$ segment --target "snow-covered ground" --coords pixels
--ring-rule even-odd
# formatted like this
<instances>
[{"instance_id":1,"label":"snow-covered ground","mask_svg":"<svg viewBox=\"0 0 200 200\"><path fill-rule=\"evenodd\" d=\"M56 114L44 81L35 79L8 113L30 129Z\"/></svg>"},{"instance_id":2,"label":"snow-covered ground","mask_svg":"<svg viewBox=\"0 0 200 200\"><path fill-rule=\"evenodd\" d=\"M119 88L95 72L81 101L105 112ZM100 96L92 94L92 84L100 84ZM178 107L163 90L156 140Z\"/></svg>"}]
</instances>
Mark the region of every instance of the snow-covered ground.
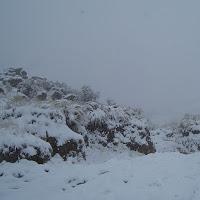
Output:
<instances>
[{"instance_id":1,"label":"snow-covered ground","mask_svg":"<svg viewBox=\"0 0 200 200\"><path fill-rule=\"evenodd\" d=\"M185 155L178 153L160 153L150 154L146 156L140 156L133 153L130 155L124 153L120 154L102 154L101 160L94 160L91 151L90 158L87 162L83 162L76 164L71 164L69 160L65 162L56 157L44 165L39 165L32 161L22 160L17 163L10 163L4 162L0 164L0 199L3 200L42 200L44 199L53 200L57 199L60 200L122 200L120 199L129 200L135 199L142 200L196 200L200 200L200 153L194 153L189 155ZM100 157L100 155L95 157Z\"/></svg>"}]
</instances>

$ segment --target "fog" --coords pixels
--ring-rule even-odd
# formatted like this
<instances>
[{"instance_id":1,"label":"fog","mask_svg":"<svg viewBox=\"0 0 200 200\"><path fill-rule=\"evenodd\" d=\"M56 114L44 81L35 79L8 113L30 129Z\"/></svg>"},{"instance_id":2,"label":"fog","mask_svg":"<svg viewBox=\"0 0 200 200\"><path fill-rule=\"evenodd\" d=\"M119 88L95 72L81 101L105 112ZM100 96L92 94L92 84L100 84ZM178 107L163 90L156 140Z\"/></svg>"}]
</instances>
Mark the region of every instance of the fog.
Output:
<instances>
[{"instance_id":1,"label":"fog","mask_svg":"<svg viewBox=\"0 0 200 200\"><path fill-rule=\"evenodd\" d=\"M162 123L175 119L187 112L194 113L200 113L200 94L199 90L200 62L200 1L196 0L191 1L185 0L170 0L166 1L158 0L73 0L20 0L16 1L6 0L0 0L0 69L12 66L22 66L33 74L48 77L49 79L63 81L76 88L86 84L101 92L102 98L111 98L122 104L141 107L154 122Z\"/></svg>"}]
</instances>

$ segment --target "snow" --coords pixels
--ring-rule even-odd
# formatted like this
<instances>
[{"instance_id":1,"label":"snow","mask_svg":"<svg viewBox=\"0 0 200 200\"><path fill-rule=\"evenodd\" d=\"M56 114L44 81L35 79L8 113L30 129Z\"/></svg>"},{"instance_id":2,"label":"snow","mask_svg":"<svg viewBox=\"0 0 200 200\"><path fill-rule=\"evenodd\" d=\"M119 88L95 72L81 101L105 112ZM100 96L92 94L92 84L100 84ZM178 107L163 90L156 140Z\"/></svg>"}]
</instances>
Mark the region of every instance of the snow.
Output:
<instances>
[{"instance_id":1,"label":"snow","mask_svg":"<svg viewBox=\"0 0 200 200\"><path fill-rule=\"evenodd\" d=\"M5 138L7 134L9 138L9 132L11 132L17 134L20 132L23 133L27 137L32 134L32 135L36 135L38 137L42 138L46 137L46 132L47 132L49 136L55 137L57 139L58 145L62 145L63 144L68 140L83 140L82 136L74 132L66 126L64 118L64 116L61 111L52 108L46 107L48 108L44 108L42 104L39 108L39 105L31 104L29 105L19 106L14 109L4 110L1 115L0 119L5 119L0 121L1 128L0 129L2 133L6 131L8 133L3 133ZM6 127L3 129L1 127ZM7 127L4 126L7 124ZM9 129L9 131L6 130Z\"/></svg>"},{"instance_id":2,"label":"snow","mask_svg":"<svg viewBox=\"0 0 200 200\"><path fill-rule=\"evenodd\" d=\"M162 152L176 152L178 147L178 146L177 142L176 142L174 137L167 137L168 135L172 135L173 133L171 129L164 128L162 129L158 129L151 131L151 138L155 146L157 152L161 153Z\"/></svg>"},{"instance_id":3,"label":"snow","mask_svg":"<svg viewBox=\"0 0 200 200\"><path fill-rule=\"evenodd\" d=\"M188 155L184 155L179 153L156 153L145 156L130 156L126 155L118 156L113 155L113 158L100 162L94 162L90 163L84 162L77 164L71 164L68 162L63 162L60 158L55 158L44 165L39 165L31 161L23 160L13 164L4 162L0 164L0 194L1 200L8 200L12 199L19 200L27 200L44 199L53 200L57 199L62 200L70 199L79 200L102 200L106 199L111 200L131 199L150 200L171 200L175 199L182 200L200 200L200 175L199 171L200 159L200 153L196 153Z\"/></svg>"}]
</instances>

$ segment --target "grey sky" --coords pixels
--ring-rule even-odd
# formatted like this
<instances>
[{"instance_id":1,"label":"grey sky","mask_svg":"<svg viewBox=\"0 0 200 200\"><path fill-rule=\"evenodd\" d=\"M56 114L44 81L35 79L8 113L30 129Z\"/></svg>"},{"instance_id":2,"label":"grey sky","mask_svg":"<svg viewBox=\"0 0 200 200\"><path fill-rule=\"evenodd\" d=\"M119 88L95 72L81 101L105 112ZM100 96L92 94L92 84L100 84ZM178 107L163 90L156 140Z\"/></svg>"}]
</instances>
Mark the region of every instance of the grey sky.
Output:
<instances>
[{"instance_id":1,"label":"grey sky","mask_svg":"<svg viewBox=\"0 0 200 200\"><path fill-rule=\"evenodd\" d=\"M34 74L46 76L51 79L64 81L74 87L79 87L84 84L88 84L101 93L103 97L110 97L121 103L134 106L135 105L142 107L148 115L157 121L169 120L186 112L200 112L200 94L199 90L200 62L200 0L194 0L122 0L16 0L0 0L0 68L11 66L23 66Z\"/></svg>"}]
</instances>

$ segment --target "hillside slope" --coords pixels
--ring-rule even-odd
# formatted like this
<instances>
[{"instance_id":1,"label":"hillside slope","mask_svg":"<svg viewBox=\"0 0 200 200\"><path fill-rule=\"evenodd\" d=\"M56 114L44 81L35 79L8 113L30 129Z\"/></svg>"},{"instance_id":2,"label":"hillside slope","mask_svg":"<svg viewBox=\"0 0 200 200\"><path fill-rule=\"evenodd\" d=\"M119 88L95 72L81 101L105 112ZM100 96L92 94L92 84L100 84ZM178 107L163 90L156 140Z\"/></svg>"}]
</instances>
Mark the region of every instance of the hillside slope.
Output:
<instances>
[{"instance_id":1,"label":"hillside slope","mask_svg":"<svg viewBox=\"0 0 200 200\"><path fill-rule=\"evenodd\" d=\"M114 105L103 104L97 101L98 93L93 92L89 87L85 86L78 90L72 89L63 83L49 81L45 78L37 77L29 77L27 73L21 68L11 68L0 74L0 99L1 103L0 124L0 136L1 140L0 145L0 162L4 160L11 162L15 162L20 159L24 158L29 160L33 160L39 163L43 163L51 159L54 155L58 154L66 161L70 156L79 159L87 159L87 149L110 149L114 151L137 151L144 154L155 153L155 149L150 137L150 133L147 121L140 110L114 104Z\"/></svg>"}]
</instances>

